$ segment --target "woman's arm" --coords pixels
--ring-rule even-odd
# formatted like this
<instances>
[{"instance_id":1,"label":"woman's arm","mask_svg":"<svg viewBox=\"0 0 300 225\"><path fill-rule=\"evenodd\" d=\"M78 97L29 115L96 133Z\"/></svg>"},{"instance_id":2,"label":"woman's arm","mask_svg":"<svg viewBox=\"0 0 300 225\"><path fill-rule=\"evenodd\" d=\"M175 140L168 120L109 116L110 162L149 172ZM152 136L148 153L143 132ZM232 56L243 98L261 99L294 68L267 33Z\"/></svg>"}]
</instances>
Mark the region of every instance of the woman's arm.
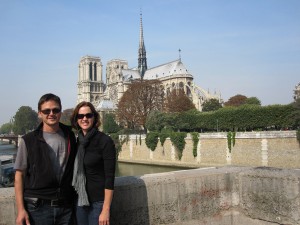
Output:
<instances>
[{"instance_id":1,"label":"woman's arm","mask_svg":"<svg viewBox=\"0 0 300 225\"><path fill-rule=\"evenodd\" d=\"M103 206L102 211L99 216L99 225L109 225L110 223L110 208L113 197L113 190L105 189L105 194Z\"/></svg>"}]
</instances>

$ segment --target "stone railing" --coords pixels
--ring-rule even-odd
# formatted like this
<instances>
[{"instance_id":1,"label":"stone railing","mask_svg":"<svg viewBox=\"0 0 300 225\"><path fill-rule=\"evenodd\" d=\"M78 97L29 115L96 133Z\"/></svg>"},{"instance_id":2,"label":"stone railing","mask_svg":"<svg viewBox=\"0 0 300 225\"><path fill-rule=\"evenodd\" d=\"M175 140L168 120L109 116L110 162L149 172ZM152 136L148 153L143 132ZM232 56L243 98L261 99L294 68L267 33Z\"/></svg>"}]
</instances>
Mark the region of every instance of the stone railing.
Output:
<instances>
[{"instance_id":1,"label":"stone railing","mask_svg":"<svg viewBox=\"0 0 300 225\"><path fill-rule=\"evenodd\" d=\"M242 225L273 225L277 224L300 225L300 170L282 169L266 167L257 168L245 167L229 167L193 169L189 170L147 175L139 177L124 177L116 178L114 197L112 205L111 219L112 225L124 225L128 224L135 225L199 225L203 224L217 225L221 224ZM16 210L14 200L13 188L1 188L0 193L0 225L15 225Z\"/></svg>"}]
</instances>

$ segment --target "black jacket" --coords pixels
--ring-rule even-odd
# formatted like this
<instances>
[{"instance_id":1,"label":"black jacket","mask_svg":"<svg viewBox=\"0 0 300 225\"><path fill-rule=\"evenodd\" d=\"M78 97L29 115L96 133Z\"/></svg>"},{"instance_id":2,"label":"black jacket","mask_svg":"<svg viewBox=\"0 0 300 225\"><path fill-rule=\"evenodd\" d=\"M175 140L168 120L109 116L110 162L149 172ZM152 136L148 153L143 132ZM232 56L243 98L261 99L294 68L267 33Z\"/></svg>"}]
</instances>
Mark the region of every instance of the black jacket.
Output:
<instances>
[{"instance_id":1,"label":"black jacket","mask_svg":"<svg viewBox=\"0 0 300 225\"><path fill-rule=\"evenodd\" d=\"M85 149L85 153L83 162L85 171L86 179L86 188L88 196L90 202L103 201L104 199L104 189L108 189L113 190L114 188L115 173L116 159L116 151L114 143L112 139L107 135L102 132L98 131L91 139Z\"/></svg>"},{"instance_id":2,"label":"black jacket","mask_svg":"<svg viewBox=\"0 0 300 225\"><path fill-rule=\"evenodd\" d=\"M66 200L71 201L73 200L75 192L72 186L72 182L74 162L76 154L76 141L75 136L70 127L60 123L59 125L63 132L65 137L68 153L68 161L63 175L60 181L56 176L50 159L48 146L43 137L42 124L35 130L23 136L27 149L28 155L27 159L28 161L28 165L24 180L24 197L35 197L45 199L49 199L66 198Z\"/></svg>"}]
</instances>

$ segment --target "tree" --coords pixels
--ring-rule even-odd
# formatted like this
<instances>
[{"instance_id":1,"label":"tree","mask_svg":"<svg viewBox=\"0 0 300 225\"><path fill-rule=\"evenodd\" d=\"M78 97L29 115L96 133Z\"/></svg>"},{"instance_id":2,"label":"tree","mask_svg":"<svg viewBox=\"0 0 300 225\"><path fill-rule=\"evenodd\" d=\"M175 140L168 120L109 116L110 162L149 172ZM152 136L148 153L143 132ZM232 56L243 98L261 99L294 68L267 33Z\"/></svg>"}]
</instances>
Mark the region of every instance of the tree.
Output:
<instances>
[{"instance_id":1,"label":"tree","mask_svg":"<svg viewBox=\"0 0 300 225\"><path fill-rule=\"evenodd\" d=\"M261 105L261 101L256 97L250 97L246 99L244 104Z\"/></svg>"},{"instance_id":2,"label":"tree","mask_svg":"<svg viewBox=\"0 0 300 225\"><path fill-rule=\"evenodd\" d=\"M0 134L9 134L11 132L13 125L12 123L6 123L2 125L0 129Z\"/></svg>"},{"instance_id":3,"label":"tree","mask_svg":"<svg viewBox=\"0 0 300 225\"><path fill-rule=\"evenodd\" d=\"M103 132L111 134L112 133L117 133L120 129L119 125L116 123L115 119L115 115L110 113L108 113L104 115L103 124Z\"/></svg>"},{"instance_id":4,"label":"tree","mask_svg":"<svg viewBox=\"0 0 300 225\"><path fill-rule=\"evenodd\" d=\"M74 110L73 108L69 108L71 109L67 109L63 110L60 120L60 122L65 124L67 125L71 125L71 123L70 119L72 114Z\"/></svg>"},{"instance_id":5,"label":"tree","mask_svg":"<svg viewBox=\"0 0 300 225\"><path fill-rule=\"evenodd\" d=\"M247 98L246 96L240 94L236 94L238 95L232 96L231 99L230 97L228 101L224 103L224 106L235 106L235 107L245 104L245 102Z\"/></svg>"},{"instance_id":6,"label":"tree","mask_svg":"<svg viewBox=\"0 0 300 225\"><path fill-rule=\"evenodd\" d=\"M16 134L24 134L31 130L33 130L38 124L38 115L31 107L27 106L21 106L16 113L14 117L14 119L13 132Z\"/></svg>"},{"instance_id":7,"label":"tree","mask_svg":"<svg viewBox=\"0 0 300 225\"><path fill-rule=\"evenodd\" d=\"M158 111L152 111L147 117L145 127L146 125L147 130L152 131L161 131L165 126L165 113Z\"/></svg>"},{"instance_id":8,"label":"tree","mask_svg":"<svg viewBox=\"0 0 300 225\"><path fill-rule=\"evenodd\" d=\"M140 128L142 127L145 128L146 119L150 112L156 110L160 111L163 109L164 99L164 93L161 81L157 80L135 80L128 86L128 90L124 93L120 100L118 104L117 115L118 121L123 125L131 129Z\"/></svg>"},{"instance_id":9,"label":"tree","mask_svg":"<svg viewBox=\"0 0 300 225\"><path fill-rule=\"evenodd\" d=\"M194 105L189 97L185 94L183 89L174 89L167 95L166 99L165 110L168 112L184 112L193 109L195 109L195 105Z\"/></svg>"},{"instance_id":10,"label":"tree","mask_svg":"<svg viewBox=\"0 0 300 225\"><path fill-rule=\"evenodd\" d=\"M292 104L292 105L295 110L292 114L292 116L290 116L294 119L296 127L299 129L300 127L300 98L296 99Z\"/></svg>"},{"instance_id":11,"label":"tree","mask_svg":"<svg viewBox=\"0 0 300 225\"><path fill-rule=\"evenodd\" d=\"M202 106L202 111L205 112L219 110L217 109L222 108L222 106L218 99L211 99L204 101L204 102Z\"/></svg>"}]
</instances>

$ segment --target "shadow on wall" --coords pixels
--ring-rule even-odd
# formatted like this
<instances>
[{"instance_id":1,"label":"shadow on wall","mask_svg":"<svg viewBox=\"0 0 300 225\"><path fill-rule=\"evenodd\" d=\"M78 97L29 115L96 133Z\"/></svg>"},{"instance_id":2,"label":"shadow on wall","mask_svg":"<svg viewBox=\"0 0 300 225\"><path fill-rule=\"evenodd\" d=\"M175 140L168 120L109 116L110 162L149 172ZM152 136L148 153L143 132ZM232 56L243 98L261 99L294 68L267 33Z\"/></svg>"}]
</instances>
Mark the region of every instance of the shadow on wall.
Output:
<instances>
[{"instance_id":1,"label":"shadow on wall","mask_svg":"<svg viewBox=\"0 0 300 225\"><path fill-rule=\"evenodd\" d=\"M114 195L112 204L111 209L111 224L116 225L150 225L149 218L148 200L146 186L145 182L141 178L137 177L117 177L116 180L117 185L115 185ZM133 223L132 218L135 218Z\"/></svg>"}]
</instances>

